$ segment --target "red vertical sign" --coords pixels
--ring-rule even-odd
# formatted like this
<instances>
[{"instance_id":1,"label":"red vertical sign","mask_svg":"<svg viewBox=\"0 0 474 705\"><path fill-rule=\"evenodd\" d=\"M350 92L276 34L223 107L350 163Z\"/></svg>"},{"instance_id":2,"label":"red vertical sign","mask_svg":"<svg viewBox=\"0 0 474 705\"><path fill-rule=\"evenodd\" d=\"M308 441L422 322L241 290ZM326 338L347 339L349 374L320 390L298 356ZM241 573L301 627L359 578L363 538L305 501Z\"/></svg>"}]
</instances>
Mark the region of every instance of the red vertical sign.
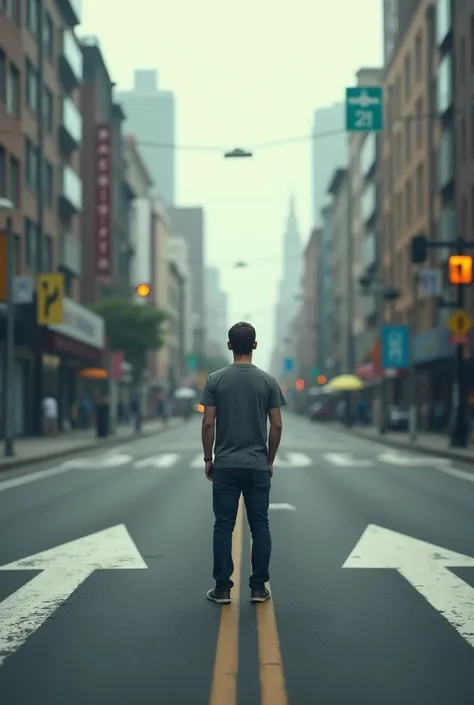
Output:
<instances>
[{"instance_id":1,"label":"red vertical sign","mask_svg":"<svg viewBox=\"0 0 474 705\"><path fill-rule=\"evenodd\" d=\"M111 272L111 132L109 124L101 124L97 126L96 141L96 271L99 276L110 276Z\"/></svg>"}]
</instances>

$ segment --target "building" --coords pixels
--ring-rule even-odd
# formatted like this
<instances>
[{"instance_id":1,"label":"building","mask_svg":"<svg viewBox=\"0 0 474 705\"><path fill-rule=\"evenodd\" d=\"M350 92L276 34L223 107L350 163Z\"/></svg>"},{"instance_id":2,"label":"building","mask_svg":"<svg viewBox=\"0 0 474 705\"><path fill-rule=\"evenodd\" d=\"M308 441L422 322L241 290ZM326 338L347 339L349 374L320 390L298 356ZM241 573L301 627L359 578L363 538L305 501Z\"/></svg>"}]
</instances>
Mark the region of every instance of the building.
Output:
<instances>
[{"instance_id":1,"label":"building","mask_svg":"<svg viewBox=\"0 0 474 705\"><path fill-rule=\"evenodd\" d=\"M150 257L151 265L152 297L151 301L152 305L170 315L170 283L169 279L170 245L172 237L172 225L166 207L162 200L153 195L151 211L151 253ZM174 377L170 349L167 344L170 328L168 324L165 328L166 333L165 345L157 351L151 353L150 379L152 383L165 389L174 385Z\"/></svg>"},{"instance_id":2,"label":"building","mask_svg":"<svg viewBox=\"0 0 474 705\"><path fill-rule=\"evenodd\" d=\"M353 305L351 318L353 322L352 329L354 340L354 360L360 371L362 364L368 360L378 334L377 307L378 300L376 292L379 287L377 266L378 252L381 235L381 205L378 163L381 141L376 133L349 133L349 171L351 175L352 194L350 214L351 218L352 284ZM357 73L357 86L380 86L383 72L380 68L361 68ZM360 284L361 277L368 277L370 283L362 288Z\"/></svg>"},{"instance_id":3,"label":"building","mask_svg":"<svg viewBox=\"0 0 474 705\"><path fill-rule=\"evenodd\" d=\"M318 252L318 270L316 275L317 285L317 321L318 325L317 336L317 367L321 374L328 377L331 370L331 361L333 353L333 332L335 328L333 321L333 276L332 272L333 262L333 208L331 204L324 207L321 212L322 227L320 233L320 240L317 248Z\"/></svg>"},{"instance_id":4,"label":"building","mask_svg":"<svg viewBox=\"0 0 474 705\"><path fill-rule=\"evenodd\" d=\"M99 42L96 37L84 37L81 41L82 54L84 63L84 82L82 88L82 95L84 130L84 142L82 150L82 176L84 183L83 214L81 223L82 261L81 298L84 303L91 303L108 296L130 295L130 268L129 215L131 203L134 197L124 180L123 126L124 114L119 104L115 102L113 94L114 84L109 74Z\"/></svg>"},{"instance_id":5,"label":"building","mask_svg":"<svg viewBox=\"0 0 474 705\"><path fill-rule=\"evenodd\" d=\"M206 356L211 357L226 356L228 352L226 345L228 334L227 303L227 294L222 290L220 280L220 274L218 269L214 267L205 267L205 332Z\"/></svg>"},{"instance_id":6,"label":"building","mask_svg":"<svg viewBox=\"0 0 474 705\"><path fill-rule=\"evenodd\" d=\"M277 378L281 378L283 371L283 359L288 358L286 341L290 335L290 328L295 317L300 308L302 265L302 245L296 213L295 201L293 196L290 200L286 226L283 237L283 269L282 276L278 285L277 300L275 320L274 347L271 365L271 371Z\"/></svg>"},{"instance_id":7,"label":"building","mask_svg":"<svg viewBox=\"0 0 474 705\"><path fill-rule=\"evenodd\" d=\"M315 111L313 119L312 164L312 193L313 215L313 227L321 228L321 210L329 201L327 190L327 185L335 169L341 165L345 165L347 161L347 138L345 132L345 103L336 103L329 106L325 106Z\"/></svg>"},{"instance_id":8,"label":"building","mask_svg":"<svg viewBox=\"0 0 474 705\"><path fill-rule=\"evenodd\" d=\"M352 293L353 283L352 274L351 229L350 207L351 202L348 172L347 168L338 168L334 173L329 185L328 192L333 197L332 212L332 261L331 265L332 285L332 318L331 322L332 332L331 359L329 365L330 376L353 372L352 345L352 310L353 302Z\"/></svg>"},{"instance_id":9,"label":"building","mask_svg":"<svg viewBox=\"0 0 474 705\"><path fill-rule=\"evenodd\" d=\"M80 239L83 204L82 181L80 173L83 128L80 110L83 75L82 54L73 29L81 22L76 3L69 0L46 0L42 2L6 3L0 17L0 71L2 75L0 94L0 180L3 195L7 195L17 207L12 214L16 244L15 268L17 273L34 277L40 273L64 272L65 278L64 320L61 324L37 326L35 305L18 307L15 324L14 400L15 432L20 435L42 432L41 402L45 394L53 394L58 400L60 429L64 426L72 405L80 397L82 381L80 371L83 366L102 366L105 343L103 321L77 303L82 264ZM0 338L4 349L5 327L3 319L0 324ZM0 229L5 225L5 214L0 214ZM41 52L38 37L43 37Z\"/></svg>"},{"instance_id":10,"label":"building","mask_svg":"<svg viewBox=\"0 0 474 705\"><path fill-rule=\"evenodd\" d=\"M318 352L318 278L318 251L321 239L321 231L313 229L303 255L303 273L301 285L301 347L299 355L298 376L304 379L307 385L314 384L319 373Z\"/></svg>"},{"instance_id":11,"label":"building","mask_svg":"<svg viewBox=\"0 0 474 705\"><path fill-rule=\"evenodd\" d=\"M205 231L204 212L201 207L169 207L167 211L172 224L173 233L183 238L187 246L189 257L189 263L192 270L193 332L193 351L202 356L205 352L205 316L204 271L204 243Z\"/></svg>"},{"instance_id":12,"label":"building","mask_svg":"<svg viewBox=\"0 0 474 705\"><path fill-rule=\"evenodd\" d=\"M187 246L185 240L179 236L173 235L168 242L168 255L171 262L174 262L183 280L183 300L182 321L181 319L183 342L182 340L183 355L183 359L187 362L193 350L192 302L192 268L190 265ZM186 365L185 374L189 372Z\"/></svg>"},{"instance_id":13,"label":"building","mask_svg":"<svg viewBox=\"0 0 474 705\"><path fill-rule=\"evenodd\" d=\"M157 192L168 206L175 204L176 161L175 156L175 97L172 91L160 89L158 85L158 72L154 70L136 70L134 76L134 86L132 90L122 91L117 94L118 101L124 106L126 117L126 131L136 136L153 180Z\"/></svg>"},{"instance_id":14,"label":"building","mask_svg":"<svg viewBox=\"0 0 474 705\"><path fill-rule=\"evenodd\" d=\"M123 180L127 187L131 198L128 219L130 235L128 243L129 263L127 274L127 280L130 284L129 293L136 292L137 287L141 284L153 285L152 262L152 212L151 191L153 183L134 136L126 135L123 139L123 153L125 168ZM136 300L147 304L147 300L136 296Z\"/></svg>"},{"instance_id":15,"label":"building","mask_svg":"<svg viewBox=\"0 0 474 705\"><path fill-rule=\"evenodd\" d=\"M170 256L168 263L168 308L167 312L169 317L166 343L169 350L169 381L170 389L175 389L186 375L185 338L185 315L186 285L185 272L181 270L175 259Z\"/></svg>"}]
</instances>

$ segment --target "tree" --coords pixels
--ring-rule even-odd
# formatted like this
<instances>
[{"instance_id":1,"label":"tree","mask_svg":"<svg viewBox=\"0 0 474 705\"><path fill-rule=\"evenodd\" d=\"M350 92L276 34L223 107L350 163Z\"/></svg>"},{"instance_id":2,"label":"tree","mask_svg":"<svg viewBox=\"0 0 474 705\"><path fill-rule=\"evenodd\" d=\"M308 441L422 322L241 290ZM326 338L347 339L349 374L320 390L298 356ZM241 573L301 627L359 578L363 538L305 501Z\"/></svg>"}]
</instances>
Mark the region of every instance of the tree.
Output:
<instances>
[{"instance_id":1,"label":"tree","mask_svg":"<svg viewBox=\"0 0 474 705\"><path fill-rule=\"evenodd\" d=\"M102 301L91 307L94 312L103 317L112 350L123 352L127 361L132 365L136 382L140 381L146 365L146 359L148 351L160 349L164 343L164 332L163 327L168 318L167 314L160 310L137 302L127 298L110 298Z\"/></svg>"}]
</instances>

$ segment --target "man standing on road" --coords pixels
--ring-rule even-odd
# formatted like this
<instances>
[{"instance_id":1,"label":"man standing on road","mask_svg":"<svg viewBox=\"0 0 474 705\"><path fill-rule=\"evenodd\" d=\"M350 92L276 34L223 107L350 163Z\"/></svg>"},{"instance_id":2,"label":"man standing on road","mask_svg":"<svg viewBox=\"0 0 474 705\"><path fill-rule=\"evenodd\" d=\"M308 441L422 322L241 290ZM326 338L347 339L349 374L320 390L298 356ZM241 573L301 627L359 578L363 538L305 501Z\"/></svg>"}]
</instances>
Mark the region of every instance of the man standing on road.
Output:
<instances>
[{"instance_id":1,"label":"man standing on road","mask_svg":"<svg viewBox=\"0 0 474 705\"><path fill-rule=\"evenodd\" d=\"M241 493L243 495L253 541L251 558L252 572L249 582L252 602L264 602L272 596L266 584L269 580L269 566L271 551L271 538L268 519L269 499L274 460L280 443L282 431L281 407L287 403L275 378L252 364L252 353L257 347L255 328L249 323L239 322L229 330L227 348L232 351L234 360L232 364L209 375L200 402L205 408L202 426L202 437L206 478L213 482L213 506L215 518L213 542L215 587L206 594L208 599L219 604L231 603L230 594L233 584L231 578L234 568L232 557L232 539ZM267 447L267 416L270 422ZM214 438L216 440L213 459Z\"/></svg>"}]
</instances>

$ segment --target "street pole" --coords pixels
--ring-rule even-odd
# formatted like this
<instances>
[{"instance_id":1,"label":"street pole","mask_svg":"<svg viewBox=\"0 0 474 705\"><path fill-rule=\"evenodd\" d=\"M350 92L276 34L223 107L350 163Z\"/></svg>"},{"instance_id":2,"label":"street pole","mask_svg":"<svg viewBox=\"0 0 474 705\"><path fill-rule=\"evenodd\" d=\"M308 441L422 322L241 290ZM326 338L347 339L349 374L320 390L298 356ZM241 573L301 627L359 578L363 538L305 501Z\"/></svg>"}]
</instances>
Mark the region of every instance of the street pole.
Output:
<instances>
[{"instance_id":1,"label":"street pole","mask_svg":"<svg viewBox=\"0 0 474 705\"><path fill-rule=\"evenodd\" d=\"M378 261L377 265L378 275L374 283L375 287L374 296L375 294L377 329L381 347L382 333L382 329L384 324L384 289L381 277L381 267ZM385 432L385 424L386 390L384 372L382 364L382 359L381 348L380 349L379 357L380 361L380 374L379 397L379 433L382 434Z\"/></svg>"},{"instance_id":2,"label":"street pole","mask_svg":"<svg viewBox=\"0 0 474 705\"><path fill-rule=\"evenodd\" d=\"M409 437L410 443L414 444L417 439L417 414L416 391L416 367L414 353L414 343L417 332L417 316L419 272L415 268L412 278L412 296L410 348L409 385Z\"/></svg>"},{"instance_id":3,"label":"street pole","mask_svg":"<svg viewBox=\"0 0 474 705\"><path fill-rule=\"evenodd\" d=\"M467 391L465 383L464 354L464 344L456 344L455 368L454 373L452 399L453 407L455 414L450 440L450 447L457 448L466 448L468 444L467 411ZM460 311L464 310L465 300L464 284L457 284L457 307ZM459 238L457 244L457 253L463 255L465 251L465 242L463 238Z\"/></svg>"},{"instance_id":4,"label":"street pole","mask_svg":"<svg viewBox=\"0 0 474 705\"><path fill-rule=\"evenodd\" d=\"M14 399L13 389L14 369L14 339L15 313L14 290L15 262L14 250L15 248L12 219L10 215L7 220L7 317L5 361L4 400L4 452L6 457L10 457L14 456Z\"/></svg>"}]
</instances>

